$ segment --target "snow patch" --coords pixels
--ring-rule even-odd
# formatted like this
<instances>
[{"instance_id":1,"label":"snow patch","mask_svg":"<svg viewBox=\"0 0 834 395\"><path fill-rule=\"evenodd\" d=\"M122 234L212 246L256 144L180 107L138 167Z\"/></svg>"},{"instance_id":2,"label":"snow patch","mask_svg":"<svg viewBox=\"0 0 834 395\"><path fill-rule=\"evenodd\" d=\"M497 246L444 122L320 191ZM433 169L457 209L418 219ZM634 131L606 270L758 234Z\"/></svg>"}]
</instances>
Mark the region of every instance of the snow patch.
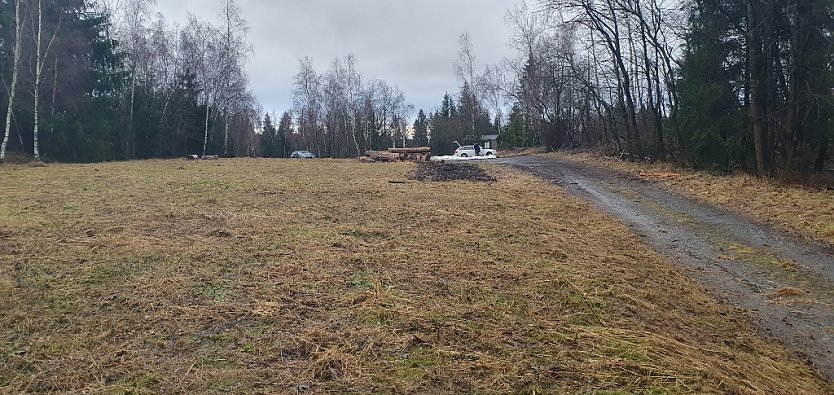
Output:
<instances>
[{"instance_id":1,"label":"snow patch","mask_svg":"<svg viewBox=\"0 0 834 395\"><path fill-rule=\"evenodd\" d=\"M495 156L481 156L469 157L447 156L432 156L431 160L436 162L459 161L470 161L489 160L493 160L498 158Z\"/></svg>"}]
</instances>

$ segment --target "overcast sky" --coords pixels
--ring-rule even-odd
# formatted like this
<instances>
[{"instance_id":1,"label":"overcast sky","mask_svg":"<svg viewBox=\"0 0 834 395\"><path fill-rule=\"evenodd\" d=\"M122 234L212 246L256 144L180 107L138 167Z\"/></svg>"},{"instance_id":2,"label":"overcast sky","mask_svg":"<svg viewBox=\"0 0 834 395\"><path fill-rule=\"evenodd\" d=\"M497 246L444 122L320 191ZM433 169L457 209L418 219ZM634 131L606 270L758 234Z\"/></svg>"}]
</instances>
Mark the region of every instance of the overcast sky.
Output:
<instances>
[{"instance_id":1,"label":"overcast sky","mask_svg":"<svg viewBox=\"0 0 834 395\"><path fill-rule=\"evenodd\" d=\"M280 112L291 108L292 102L292 80L297 71L298 60L306 55L312 57L319 72L324 72L333 58L353 54L357 57L357 67L365 79L378 78L400 87L404 91L409 102L428 111L438 106L445 92L455 93L458 89L453 67L458 51L458 36L466 30L471 34L479 65L499 63L503 58L513 56L514 51L508 47L509 35L504 19L507 10L515 4L512 0L237 0L251 28L249 37L256 50L248 65L253 89L265 110ZM183 25L190 12L203 19L219 21L218 12L223 0L158 0L158 8L168 20Z\"/></svg>"}]
</instances>

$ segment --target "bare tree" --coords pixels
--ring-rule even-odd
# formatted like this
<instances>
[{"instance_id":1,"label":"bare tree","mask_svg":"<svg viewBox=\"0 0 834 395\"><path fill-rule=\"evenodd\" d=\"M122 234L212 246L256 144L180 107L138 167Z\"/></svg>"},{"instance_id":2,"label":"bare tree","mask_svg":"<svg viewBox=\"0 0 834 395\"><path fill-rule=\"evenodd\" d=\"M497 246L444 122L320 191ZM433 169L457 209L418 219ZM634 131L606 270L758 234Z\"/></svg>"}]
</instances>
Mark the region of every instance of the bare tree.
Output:
<instances>
[{"instance_id":1,"label":"bare tree","mask_svg":"<svg viewBox=\"0 0 834 395\"><path fill-rule=\"evenodd\" d=\"M413 104L401 104L397 117L400 123L399 127L403 142L403 148L407 148L408 133L408 129L411 124L411 120L414 115L416 108Z\"/></svg>"},{"instance_id":2,"label":"bare tree","mask_svg":"<svg viewBox=\"0 0 834 395\"><path fill-rule=\"evenodd\" d=\"M204 134L202 154L207 155L210 133L210 125L212 109L217 103L219 95L218 83L220 71L216 61L219 57L219 49L218 44L220 35L217 29L210 24L202 22L192 16L180 36L180 49L182 58L187 62L186 68L195 70L201 85L202 95L202 103L205 107Z\"/></svg>"},{"instance_id":3,"label":"bare tree","mask_svg":"<svg viewBox=\"0 0 834 395\"><path fill-rule=\"evenodd\" d=\"M298 132L303 142L319 156L347 157L361 154L365 150L380 149L407 143L407 126L415 108L406 104L405 95L400 89L380 80L371 80L365 83L356 68L356 59L351 55L334 59L325 73L320 76L315 70L312 61L308 58L301 59L295 80L294 99L294 111L297 115Z\"/></svg>"},{"instance_id":4,"label":"bare tree","mask_svg":"<svg viewBox=\"0 0 834 395\"><path fill-rule=\"evenodd\" d=\"M531 10L524 3L508 13L507 20L516 30L513 43L522 55L513 67L519 78L507 93L518 100L528 126L535 130L545 129L544 137L554 137L556 145L569 145L596 140L589 133L589 127L602 127L601 133L610 136L620 150L635 159L641 159L650 153L659 159L665 156L664 119L671 119L671 126L676 128L675 116L677 104L674 45L669 39L674 12L674 0L539 0L540 10ZM654 151L643 150L647 136L653 136Z\"/></svg>"},{"instance_id":5,"label":"bare tree","mask_svg":"<svg viewBox=\"0 0 834 395\"><path fill-rule=\"evenodd\" d=\"M229 129L230 115L233 111L235 102L239 101L244 95L239 84L233 84L234 79L243 75L243 63L251 49L245 38L245 34L249 31L249 27L241 15L241 11L234 0L224 0L221 16L223 25L222 40L222 47L220 52L221 66L221 78L224 82L224 88L222 92L223 100L224 124L224 156L228 156Z\"/></svg>"},{"instance_id":6,"label":"bare tree","mask_svg":"<svg viewBox=\"0 0 834 395\"><path fill-rule=\"evenodd\" d=\"M294 92L295 100L295 111L298 115L298 126L304 142L308 147L308 149L314 149L317 156L322 156L320 136L320 125L322 109L321 96L321 80L314 68L312 59L308 58L300 59L299 66L299 71L295 78L295 88Z\"/></svg>"},{"instance_id":7,"label":"bare tree","mask_svg":"<svg viewBox=\"0 0 834 395\"><path fill-rule=\"evenodd\" d=\"M128 64L131 74L128 114L128 125L127 154L131 157L135 156L135 148L136 144L134 126L135 96L140 70L145 65L141 64L146 62L148 57L146 44L147 30L146 24L152 8L155 4L155 0L123 0L125 4L117 8L121 10L119 24L118 35L121 39L123 48L127 54Z\"/></svg>"},{"instance_id":8,"label":"bare tree","mask_svg":"<svg viewBox=\"0 0 834 395\"><path fill-rule=\"evenodd\" d=\"M8 104L5 123L4 137L0 149L0 164L5 160L5 154L11 129L12 114L16 93L16 89L18 80L20 63L22 39L22 33L23 21L21 17L21 0L15 0L15 39L14 56L12 70L12 80L9 89Z\"/></svg>"},{"instance_id":9,"label":"bare tree","mask_svg":"<svg viewBox=\"0 0 834 395\"><path fill-rule=\"evenodd\" d=\"M351 114L351 134L357 155L362 153L358 142L357 133L359 118L359 114L361 110L361 103L360 98L362 86L362 80L361 76L356 70L356 58L352 55L348 55L345 60L347 92Z\"/></svg>"},{"instance_id":10,"label":"bare tree","mask_svg":"<svg viewBox=\"0 0 834 395\"><path fill-rule=\"evenodd\" d=\"M57 36L60 29L61 20L59 20L50 40L45 49L42 48L43 20L43 13L42 0L37 0L37 14L36 43L35 47L36 49L35 78L33 89L34 102L33 109L34 114L33 141L33 146L34 160L40 161L39 138L39 131L40 117L39 115L40 103L39 99L41 78L45 63L45 59Z\"/></svg>"},{"instance_id":11,"label":"bare tree","mask_svg":"<svg viewBox=\"0 0 834 395\"><path fill-rule=\"evenodd\" d=\"M459 50L457 62L455 64L455 71L457 76L463 85L467 85L471 91L471 97L467 98L460 98L463 100L476 101L479 97L479 90L477 86L475 64L475 55L471 37L469 33L465 31L459 38ZM476 133L476 113L473 111L471 115L470 132L473 137ZM476 107L476 103L469 103L472 109Z\"/></svg>"},{"instance_id":12,"label":"bare tree","mask_svg":"<svg viewBox=\"0 0 834 395\"><path fill-rule=\"evenodd\" d=\"M478 84L481 88L482 94L491 107L494 112L496 132L501 133L502 125L504 103L503 100L506 89L506 77L503 68L499 65L492 66L487 66L479 78Z\"/></svg>"}]
</instances>

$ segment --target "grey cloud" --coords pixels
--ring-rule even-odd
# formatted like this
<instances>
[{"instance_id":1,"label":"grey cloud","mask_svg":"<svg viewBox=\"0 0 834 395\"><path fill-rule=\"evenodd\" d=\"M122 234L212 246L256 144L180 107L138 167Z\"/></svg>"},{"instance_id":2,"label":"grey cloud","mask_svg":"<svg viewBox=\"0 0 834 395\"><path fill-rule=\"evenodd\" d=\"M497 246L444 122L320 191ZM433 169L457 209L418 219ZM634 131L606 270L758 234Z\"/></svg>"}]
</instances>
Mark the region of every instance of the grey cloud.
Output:
<instances>
[{"instance_id":1,"label":"grey cloud","mask_svg":"<svg viewBox=\"0 0 834 395\"><path fill-rule=\"evenodd\" d=\"M256 48L248 66L253 88L265 110L283 111L292 105L292 80L297 71L298 59L307 56L313 58L319 71L324 72L333 58L354 54L364 78L380 78L400 87L415 106L429 110L437 105L446 91L455 92L458 88L452 65L457 55L459 35L466 30L471 33L480 65L493 64L515 54L508 46L509 32L504 22L506 11L514 3L504 0L427 0L418 2L397 0L276 0L240 0L239 4L251 28L250 40ZM216 20L222 0L158 0L158 9L171 21L183 24L189 12L203 19Z\"/></svg>"}]
</instances>

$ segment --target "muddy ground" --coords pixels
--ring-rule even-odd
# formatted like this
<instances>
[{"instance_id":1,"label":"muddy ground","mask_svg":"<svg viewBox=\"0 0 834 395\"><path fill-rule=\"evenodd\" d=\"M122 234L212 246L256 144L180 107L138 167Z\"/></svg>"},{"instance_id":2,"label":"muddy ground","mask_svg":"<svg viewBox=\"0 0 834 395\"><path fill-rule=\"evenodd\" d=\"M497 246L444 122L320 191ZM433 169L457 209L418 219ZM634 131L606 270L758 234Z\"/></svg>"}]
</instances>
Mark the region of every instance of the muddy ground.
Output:
<instances>
[{"instance_id":1,"label":"muddy ground","mask_svg":"<svg viewBox=\"0 0 834 395\"><path fill-rule=\"evenodd\" d=\"M726 303L743 308L760 330L786 344L830 381L834 379L834 252L830 247L792 238L781 231L729 211L685 198L630 174L600 169L569 161L544 157L528 156L502 159L499 163L525 170L562 186L569 192L592 202L616 218L626 223L656 250L680 264L682 268Z\"/></svg>"},{"instance_id":2,"label":"muddy ground","mask_svg":"<svg viewBox=\"0 0 834 395\"><path fill-rule=\"evenodd\" d=\"M493 182L497 181L483 169L475 165L460 163L436 162L423 162L418 164L417 168L412 176L413 179L420 181L433 181L437 182L456 181Z\"/></svg>"}]
</instances>

